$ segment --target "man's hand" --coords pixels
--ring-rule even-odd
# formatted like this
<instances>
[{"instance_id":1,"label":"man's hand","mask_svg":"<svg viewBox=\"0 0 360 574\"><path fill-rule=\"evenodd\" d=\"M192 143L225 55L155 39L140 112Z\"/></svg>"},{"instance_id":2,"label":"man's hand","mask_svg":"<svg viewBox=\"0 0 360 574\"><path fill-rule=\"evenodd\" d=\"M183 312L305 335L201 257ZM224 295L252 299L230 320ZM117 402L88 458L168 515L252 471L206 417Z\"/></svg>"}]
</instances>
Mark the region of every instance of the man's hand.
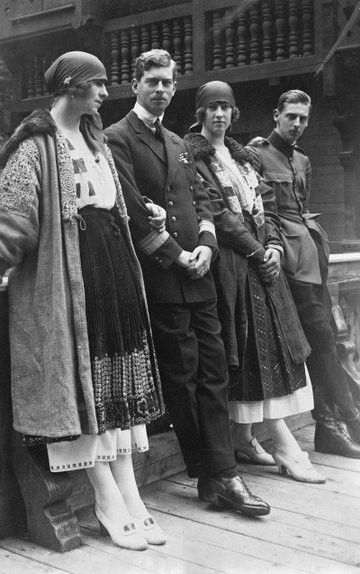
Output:
<instances>
[{"instance_id":1,"label":"man's hand","mask_svg":"<svg viewBox=\"0 0 360 574\"><path fill-rule=\"evenodd\" d=\"M259 265L259 269L260 275L262 279L265 283L273 283L277 278L279 274L281 265L281 256L280 252L276 249L272 248L268 248L265 252L263 262Z\"/></svg>"},{"instance_id":2,"label":"man's hand","mask_svg":"<svg viewBox=\"0 0 360 574\"><path fill-rule=\"evenodd\" d=\"M150 225L160 233L165 230L166 216L166 210L160 206L153 203L145 203L146 207L150 214L148 218Z\"/></svg>"},{"instance_id":3,"label":"man's hand","mask_svg":"<svg viewBox=\"0 0 360 574\"><path fill-rule=\"evenodd\" d=\"M190 257L192 254L191 252L184 250L180 253L180 254L176 261L176 264L183 268L188 269L190 264Z\"/></svg>"},{"instance_id":4,"label":"man's hand","mask_svg":"<svg viewBox=\"0 0 360 574\"><path fill-rule=\"evenodd\" d=\"M190 258L190 262L189 268L187 271L188 275L193 279L198 279L203 277L209 271L211 263L212 257L212 251L210 247L204 245L200 245L195 248L191 254Z\"/></svg>"}]
</instances>

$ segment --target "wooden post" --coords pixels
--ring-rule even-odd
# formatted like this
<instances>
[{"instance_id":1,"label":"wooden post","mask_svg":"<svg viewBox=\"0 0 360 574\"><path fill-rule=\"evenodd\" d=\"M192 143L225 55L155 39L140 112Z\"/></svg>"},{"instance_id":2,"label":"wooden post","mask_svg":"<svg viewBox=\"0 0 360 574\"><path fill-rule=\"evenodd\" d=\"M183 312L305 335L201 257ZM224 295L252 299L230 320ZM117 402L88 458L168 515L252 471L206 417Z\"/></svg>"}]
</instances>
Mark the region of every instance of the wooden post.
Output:
<instances>
[{"instance_id":1,"label":"wooden post","mask_svg":"<svg viewBox=\"0 0 360 574\"><path fill-rule=\"evenodd\" d=\"M48 469L46 446L27 448L22 444L20 435L14 431L12 444L13 466L23 497L26 510L28 534L32 541L56 551L63 552L77 547L81 545L80 531L77 519L68 501L72 491L72 483L68 473L51 473Z\"/></svg>"}]
</instances>

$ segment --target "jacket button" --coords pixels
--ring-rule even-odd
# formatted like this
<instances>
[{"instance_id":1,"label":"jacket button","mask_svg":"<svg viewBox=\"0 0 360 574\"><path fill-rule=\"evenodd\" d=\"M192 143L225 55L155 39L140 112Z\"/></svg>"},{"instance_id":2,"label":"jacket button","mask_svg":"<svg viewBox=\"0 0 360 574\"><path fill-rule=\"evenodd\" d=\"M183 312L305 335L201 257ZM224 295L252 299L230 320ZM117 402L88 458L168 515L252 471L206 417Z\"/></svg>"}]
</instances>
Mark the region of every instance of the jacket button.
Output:
<instances>
[{"instance_id":1,"label":"jacket button","mask_svg":"<svg viewBox=\"0 0 360 574\"><path fill-rule=\"evenodd\" d=\"M192 202L194 206L196 206L196 202L194 201Z\"/></svg>"},{"instance_id":2,"label":"jacket button","mask_svg":"<svg viewBox=\"0 0 360 574\"><path fill-rule=\"evenodd\" d=\"M169 207L172 207L174 204L174 202L170 200L168 203Z\"/></svg>"},{"instance_id":3,"label":"jacket button","mask_svg":"<svg viewBox=\"0 0 360 574\"><path fill-rule=\"evenodd\" d=\"M173 232L173 237L176 237L174 238L178 237L178 232L174 231L176 232Z\"/></svg>"},{"instance_id":4,"label":"jacket button","mask_svg":"<svg viewBox=\"0 0 360 574\"><path fill-rule=\"evenodd\" d=\"M177 218L175 217L177 216L172 216L171 219L171 221L175 222Z\"/></svg>"}]
</instances>

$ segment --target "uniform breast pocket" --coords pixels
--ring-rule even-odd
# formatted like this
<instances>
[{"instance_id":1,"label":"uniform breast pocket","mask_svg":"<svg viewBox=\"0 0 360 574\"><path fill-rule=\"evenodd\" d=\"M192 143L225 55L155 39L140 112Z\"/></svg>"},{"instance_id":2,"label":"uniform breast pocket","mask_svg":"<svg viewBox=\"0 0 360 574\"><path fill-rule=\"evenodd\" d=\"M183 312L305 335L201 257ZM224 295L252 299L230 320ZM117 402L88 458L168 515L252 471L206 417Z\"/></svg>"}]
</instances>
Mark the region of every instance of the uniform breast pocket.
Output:
<instances>
[{"instance_id":1,"label":"uniform breast pocket","mask_svg":"<svg viewBox=\"0 0 360 574\"><path fill-rule=\"evenodd\" d=\"M289 195L292 188L293 182L292 173L268 172L264 172L263 176L265 183L272 186L275 194L278 205L281 206L281 204L286 203L286 199Z\"/></svg>"}]
</instances>

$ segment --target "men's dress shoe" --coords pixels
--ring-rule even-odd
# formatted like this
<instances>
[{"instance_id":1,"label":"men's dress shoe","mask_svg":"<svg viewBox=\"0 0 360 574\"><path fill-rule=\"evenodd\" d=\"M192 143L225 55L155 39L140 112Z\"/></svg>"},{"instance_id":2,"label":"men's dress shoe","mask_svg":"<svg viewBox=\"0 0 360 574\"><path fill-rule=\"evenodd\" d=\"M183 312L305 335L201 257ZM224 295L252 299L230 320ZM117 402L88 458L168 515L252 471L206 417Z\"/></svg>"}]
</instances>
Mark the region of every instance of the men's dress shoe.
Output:
<instances>
[{"instance_id":1,"label":"men's dress shoe","mask_svg":"<svg viewBox=\"0 0 360 574\"><path fill-rule=\"evenodd\" d=\"M317 422L316 424L314 441L315 445L315 451L325 453L337 455L352 458L360 458L360 445L353 441L353 440L349 433L345 424L334 420L330 422Z\"/></svg>"},{"instance_id":2,"label":"men's dress shoe","mask_svg":"<svg viewBox=\"0 0 360 574\"><path fill-rule=\"evenodd\" d=\"M272 455L265 451L254 436L249 442L237 442L234 452L235 458L238 463L243 462L249 462L261 465L274 465L276 464Z\"/></svg>"},{"instance_id":3,"label":"men's dress shoe","mask_svg":"<svg viewBox=\"0 0 360 574\"><path fill-rule=\"evenodd\" d=\"M226 506L231 508L246 515L253 516L262 516L270 513L270 506L260 498L252 494L244 482L238 475L232 478L218 477L200 477L197 485L199 498L204 501L221 507Z\"/></svg>"}]
</instances>

